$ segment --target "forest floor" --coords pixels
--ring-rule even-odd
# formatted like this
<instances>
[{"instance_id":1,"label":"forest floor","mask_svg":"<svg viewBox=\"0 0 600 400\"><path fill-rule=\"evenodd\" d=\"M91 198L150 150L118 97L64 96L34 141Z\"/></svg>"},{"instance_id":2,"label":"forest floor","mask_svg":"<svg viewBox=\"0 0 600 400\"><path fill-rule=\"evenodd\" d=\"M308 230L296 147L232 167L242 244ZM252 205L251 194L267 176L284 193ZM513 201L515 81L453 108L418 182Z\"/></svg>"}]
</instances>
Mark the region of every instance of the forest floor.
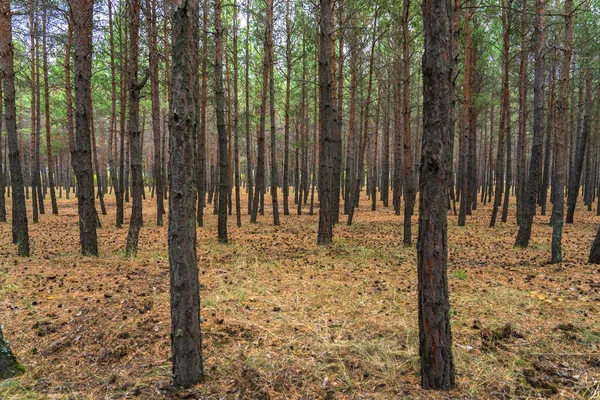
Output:
<instances>
[{"instance_id":1,"label":"forest floor","mask_svg":"<svg viewBox=\"0 0 600 400\"><path fill-rule=\"evenodd\" d=\"M402 219L379 205L375 213L364 196L351 228L342 223L334 228L334 244L328 248L316 246L318 216L300 215L282 216L280 227L273 227L268 198L266 214L251 226L244 211L242 228L235 227L235 216L229 218L229 245L216 243L216 217L207 208L206 228L197 228L206 382L184 392L171 387L167 227L156 227L154 199L144 201L145 225L141 232L140 250L136 259L125 258L126 228L114 229L114 196L107 196L109 215L100 217L104 228L99 229L100 258L80 257L76 200L59 200L60 215L40 215L40 224L30 224L32 257L18 258L10 235L10 223L0 225L0 316L6 336L27 374L0 384L0 399L91 399L142 398L262 399L523 398L600 398L600 268L585 263L600 219L580 206L575 216L575 224L564 226L564 264L549 265L551 229L547 217L537 217L529 249L513 249L517 229L512 205L508 222L489 229L490 205L480 206L467 221L467 227L458 227L454 215L449 217L449 280L457 389L441 394L419 390L419 375L416 249L402 247ZM417 220L414 216L413 239L416 243Z\"/></svg>"}]
</instances>

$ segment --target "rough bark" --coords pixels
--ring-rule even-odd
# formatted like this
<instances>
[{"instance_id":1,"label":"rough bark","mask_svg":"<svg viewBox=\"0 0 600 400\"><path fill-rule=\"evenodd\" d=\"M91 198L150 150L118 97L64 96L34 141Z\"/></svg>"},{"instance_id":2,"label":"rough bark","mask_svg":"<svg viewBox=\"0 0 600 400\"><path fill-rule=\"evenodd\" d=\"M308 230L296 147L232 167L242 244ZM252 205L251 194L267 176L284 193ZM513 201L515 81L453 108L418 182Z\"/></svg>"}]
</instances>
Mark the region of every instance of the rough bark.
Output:
<instances>
[{"instance_id":1,"label":"rough bark","mask_svg":"<svg viewBox=\"0 0 600 400\"><path fill-rule=\"evenodd\" d=\"M234 167L236 213L236 222L238 227L241 227L240 182L239 148L239 112L238 89L238 29L237 20L238 10L237 1L234 0L233 31L233 61L234 65L233 80L233 120L234 142L234 155L233 157Z\"/></svg>"},{"instance_id":2,"label":"rough bark","mask_svg":"<svg viewBox=\"0 0 600 400\"><path fill-rule=\"evenodd\" d=\"M203 20L202 27L203 31L202 38L201 68L200 105L200 124L199 135L197 139L197 178L198 201L196 219L198 226L204 226L204 212L206 193L206 129L207 86L208 41L208 0L204 0L203 5Z\"/></svg>"},{"instance_id":3,"label":"rough bark","mask_svg":"<svg viewBox=\"0 0 600 400\"><path fill-rule=\"evenodd\" d=\"M189 85L194 54L193 48L198 45L191 39L199 17L197 0L184 1L172 0L172 72L171 97L169 119L170 134L169 149L170 174L168 227L169 243L171 325L172 368L174 384L179 387L188 387L203 381L204 375L200 321L200 304L196 241L196 225L194 221L196 202L196 186L194 170L190 166L194 165L195 151L194 145L196 105L193 96L193 88Z\"/></svg>"},{"instance_id":4,"label":"rough bark","mask_svg":"<svg viewBox=\"0 0 600 400\"><path fill-rule=\"evenodd\" d=\"M264 210L260 203L264 202L262 195L265 189L265 137L266 115L267 92L269 83L270 59L270 49L268 46L271 26L267 22L265 30L262 78L261 101L260 112L257 153L256 180L256 186L252 203L253 206L250 219L250 223L256 223L259 208Z\"/></svg>"},{"instance_id":5,"label":"rough bark","mask_svg":"<svg viewBox=\"0 0 600 400\"><path fill-rule=\"evenodd\" d=\"M248 214L251 214L253 205L252 203L254 194L253 169L251 145L250 120L250 103L249 99L250 95L249 71L250 57L249 47L250 27L250 20L251 16L250 9L251 2L248 0L246 6L247 10L246 15L247 24L246 28L245 47L245 116L246 141L246 177L248 210Z\"/></svg>"},{"instance_id":6,"label":"rough bark","mask_svg":"<svg viewBox=\"0 0 600 400\"><path fill-rule=\"evenodd\" d=\"M495 190L494 201L490 223L490 228L495 226L498 210L501 203L504 185L505 151L504 147L507 121L507 111L509 104L509 79L510 57L509 51L510 45L510 31L512 16L511 8L512 6L512 0L503 0L502 16L503 34L502 59L503 57L502 70L502 85L500 119L498 135L497 157L495 168Z\"/></svg>"},{"instance_id":7,"label":"rough bark","mask_svg":"<svg viewBox=\"0 0 600 400\"><path fill-rule=\"evenodd\" d=\"M126 256L131 257L137 254L140 229L143 225L142 204L143 191L144 191L142 171L143 165L142 151L143 153L142 134L139 121L139 113L140 93L149 76L147 72L140 82L138 77L139 37L140 13L140 0L128 0L128 5L130 30L129 51L130 57L128 67L129 111L129 147L131 178L132 208L126 246Z\"/></svg>"},{"instance_id":8,"label":"rough bark","mask_svg":"<svg viewBox=\"0 0 600 400\"><path fill-rule=\"evenodd\" d=\"M218 140L219 164L219 187L218 220L218 239L220 243L228 243L227 228L227 202L229 182L228 164L228 140L225 122L225 97L223 83L223 29L221 21L221 0L215 0L215 38L216 48L215 71L215 87L216 109Z\"/></svg>"},{"instance_id":9,"label":"rough bark","mask_svg":"<svg viewBox=\"0 0 600 400\"><path fill-rule=\"evenodd\" d=\"M90 124L91 85L92 57L93 5L93 0L71 0L71 9L73 13L75 58L75 90L76 100L75 119L76 125L74 145L72 152L73 167L77 178L77 188L81 251L83 255L98 256L97 231L97 215L94 202L94 182L92 164Z\"/></svg>"},{"instance_id":10,"label":"rough bark","mask_svg":"<svg viewBox=\"0 0 600 400\"><path fill-rule=\"evenodd\" d=\"M56 197L55 189L54 170L51 139L50 118L49 87L48 70L47 39L47 11L48 5L44 3L43 12L43 17L42 30L43 34L42 39L43 66L44 84L44 95L45 103L44 107L45 115L45 129L48 170L48 179L51 201L52 214L58 214L58 207Z\"/></svg>"},{"instance_id":11,"label":"rough bark","mask_svg":"<svg viewBox=\"0 0 600 400\"><path fill-rule=\"evenodd\" d=\"M527 179L526 160L526 141L527 119L527 85L529 81L527 73L527 65L528 59L526 37L528 29L527 18L527 0L522 0L521 25L520 48L519 81L519 125L517 148L516 183L516 195L517 223L521 224L524 209L523 204L526 194L526 183Z\"/></svg>"},{"instance_id":12,"label":"rough bark","mask_svg":"<svg viewBox=\"0 0 600 400\"><path fill-rule=\"evenodd\" d=\"M2 103L3 95L3 77L0 73L0 222L7 222L6 207L6 201L5 194L6 196L5 179L5 171L9 171L5 164L6 160L3 158L2 143L2 129L4 117L3 112L3 107Z\"/></svg>"},{"instance_id":13,"label":"rough bark","mask_svg":"<svg viewBox=\"0 0 600 400\"><path fill-rule=\"evenodd\" d=\"M582 120L578 127L575 151L575 155L572 176L569 181L569 185L567 199L567 212L566 223L573 223L575 210L580 189L580 185L584 162L590 127L591 107L591 76L586 77L586 84L585 107L580 101L579 110L579 118Z\"/></svg>"},{"instance_id":14,"label":"rough bark","mask_svg":"<svg viewBox=\"0 0 600 400\"><path fill-rule=\"evenodd\" d=\"M13 56L13 52L10 0L1 0L0 5L0 56L3 90L4 88L4 105L5 111L4 118L6 125L12 193L12 240L17 246L19 256L28 257L30 253L29 237L23 177L21 166L21 160L17 130L16 115L15 76Z\"/></svg>"},{"instance_id":15,"label":"rough bark","mask_svg":"<svg viewBox=\"0 0 600 400\"><path fill-rule=\"evenodd\" d=\"M459 185L460 203L458 219L458 226L465 226L466 222L467 209L467 205L469 201L468 185L469 181L468 177L469 149L469 116L471 105L471 75L472 64L471 59L473 55L472 45L471 24L471 8L467 6L464 11L465 39L465 48L464 71L462 108L461 117L459 151L460 155L459 160Z\"/></svg>"},{"instance_id":16,"label":"rough bark","mask_svg":"<svg viewBox=\"0 0 600 400\"><path fill-rule=\"evenodd\" d=\"M164 187L161 163L161 134L159 82L158 60L159 54L157 39L158 33L156 18L156 0L146 0L146 10L145 10L148 33L150 86L152 107L153 153L153 171L156 195L156 219L158 227L163 225L164 205Z\"/></svg>"},{"instance_id":17,"label":"rough bark","mask_svg":"<svg viewBox=\"0 0 600 400\"><path fill-rule=\"evenodd\" d=\"M548 189L550 180L550 161L552 158L552 141L553 133L555 130L555 109L556 87L556 72L555 57L553 57L552 69L550 73L551 90L547 115L546 128L546 136L542 183L540 189L540 197L539 204L541 207L541 215L546 215Z\"/></svg>"},{"instance_id":18,"label":"rough bark","mask_svg":"<svg viewBox=\"0 0 600 400\"><path fill-rule=\"evenodd\" d=\"M26 371L21 364L17 360L2 332L2 328L0 326L0 381L8 379L22 374Z\"/></svg>"},{"instance_id":19,"label":"rough bark","mask_svg":"<svg viewBox=\"0 0 600 400\"><path fill-rule=\"evenodd\" d=\"M403 0L402 30L403 66L402 73L403 81L402 102L403 132L403 161L404 193L404 219L403 242L405 247L409 247L412 245L411 230L411 219L414 211L414 207L416 196L416 188L415 175L413 169L413 161L411 145L411 128L410 97L410 75L409 32L409 14L410 0Z\"/></svg>"},{"instance_id":20,"label":"rough bark","mask_svg":"<svg viewBox=\"0 0 600 400\"><path fill-rule=\"evenodd\" d=\"M332 242L332 194L333 160L333 144L334 116L333 93L334 82L331 72L332 48L331 44L332 38L332 0L320 0L319 5L319 51L318 78L320 93L319 107L321 123L321 132L319 144L319 167L318 190L320 207L317 244L326 246Z\"/></svg>"},{"instance_id":21,"label":"rough bark","mask_svg":"<svg viewBox=\"0 0 600 400\"><path fill-rule=\"evenodd\" d=\"M515 242L515 246L522 247L528 247L530 238L533 221L536 209L537 197L541 175L543 128L543 109L544 99L543 88L545 37L544 39L545 23L545 17L544 12L545 4L545 0L536 0L535 46L534 89L534 115L533 134L530 163L526 194L523 200L523 212L519 227L519 231Z\"/></svg>"},{"instance_id":22,"label":"rough bark","mask_svg":"<svg viewBox=\"0 0 600 400\"><path fill-rule=\"evenodd\" d=\"M423 100L428 106L423 108L423 128L419 209L419 228L417 248L418 264L419 322L419 349L421 361L421 386L426 389L448 390L455 386L450 319L450 311L447 278L447 191L449 175L449 166L452 156L450 127L452 119L452 104L451 27L449 2L443 0L425 0L422 4L425 32L423 63Z\"/></svg>"},{"instance_id":23,"label":"rough bark","mask_svg":"<svg viewBox=\"0 0 600 400\"><path fill-rule=\"evenodd\" d=\"M267 51L269 56L269 71L270 113L270 126L271 166L271 190L273 219L273 223L276 227L280 224L279 217L279 209L277 191L278 174L277 165L276 140L275 109L274 67L273 31L273 0L266 0L267 12L267 32L265 51Z\"/></svg>"}]
</instances>

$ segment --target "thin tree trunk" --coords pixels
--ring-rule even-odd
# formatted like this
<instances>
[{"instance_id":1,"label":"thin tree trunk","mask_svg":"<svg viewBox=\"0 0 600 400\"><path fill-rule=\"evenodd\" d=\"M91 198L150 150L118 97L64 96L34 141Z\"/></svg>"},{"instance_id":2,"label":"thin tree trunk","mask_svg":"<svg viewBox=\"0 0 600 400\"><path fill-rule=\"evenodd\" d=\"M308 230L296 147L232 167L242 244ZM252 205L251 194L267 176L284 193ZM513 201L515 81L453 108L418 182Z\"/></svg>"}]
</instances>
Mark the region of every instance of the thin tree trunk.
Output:
<instances>
[{"instance_id":1,"label":"thin tree trunk","mask_svg":"<svg viewBox=\"0 0 600 400\"><path fill-rule=\"evenodd\" d=\"M510 43L510 30L512 18L512 14L511 9L513 0L503 0L502 16L503 34L503 40L502 55L503 59L502 74L502 87L500 117L498 136L497 156L495 168L495 194L494 201L490 223L490 228L495 226L498 210L501 204L504 184L505 152L504 148L508 113L507 112L510 100L509 83L510 53L509 55Z\"/></svg>"},{"instance_id":2,"label":"thin tree trunk","mask_svg":"<svg viewBox=\"0 0 600 400\"><path fill-rule=\"evenodd\" d=\"M238 30L237 19L238 11L237 0L234 0L233 31L233 61L234 65L233 88L233 97L234 107L233 118L234 124L233 128L234 132L234 168L236 212L236 218L237 226L241 228L240 181L239 148L238 138L239 136L239 112L238 89Z\"/></svg>"},{"instance_id":3,"label":"thin tree trunk","mask_svg":"<svg viewBox=\"0 0 600 400\"><path fill-rule=\"evenodd\" d=\"M277 192L278 173L277 168L276 146L275 103L274 74L274 56L272 32L273 28L273 0L266 0L267 12L267 32L265 51L268 52L269 64L270 107L270 120L271 126L270 130L271 134L271 189L273 216L273 222L274 226L280 225L279 216L279 210Z\"/></svg>"},{"instance_id":4,"label":"thin tree trunk","mask_svg":"<svg viewBox=\"0 0 600 400\"><path fill-rule=\"evenodd\" d=\"M526 195L527 180L526 159L526 141L527 119L527 83L528 85L527 64L528 60L526 36L528 30L527 17L527 0L522 0L520 52L519 77L519 127L517 149L517 158L516 175L517 179L516 190L517 225L521 223L524 209L523 203Z\"/></svg>"},{"instance_id":5,"label":"thin tree trunk","mask_svg":"<svg viewBox=\"0 0 600 400\"><path fill-rule=\"evenodd\" d=\"M58 208L55 191L54 170L51 139L50 124L49 88L47 50L47 4L43 4L43 25L42 29L43 35L42 43L43 60L44 87L45 109L45 129L47 154L48 174L48 178L51 200L52 214L58 215Z\"/></svg>"},{"instance_id":6,"label":"thin tree trunk","mask_svg":"<svg viewBox=\"0 0 600 400\"><path fill-rule=\"evenodd\" d=\"M250 120L250 104L249 100L250 92L249 69L250 59L249 44L251 15L250 11L251 4L250 0L247 0L246 9L247 7L246 16L246 21L245 54L245 111L246 145L246 168L247 190L248 214L252 213L253 204L252 203L254 194L253 169L251 145Z\"/></svg>"},{"instance_id":7,"label":"thin tree trunk","mask_svg":"<svg viewBox=\"0 0 600 400\"><path fill-rule=\"evenodd\" d=\"M146 18L148 33L150 86L151 93L152 111L153 147L153 172L155 184L157 211L156 209L157 226L163 226L164 204L164 188L161 161L160 98L159 89L158 56L159 57L157 40L158 32L156 21L156 0L146 0Z\"/></svg>"},{"instance_id":8,"label":"thin tree trunk","mask_svg":"<svg viewBox=\"0 0 600 400\"><path fill-rule=\"evenodd\" d=\"M132 209L126 245L126 256L131 257L135 257L138 249L139 233L143 225L142 204L143 191L144 191L142 171L142 153L143 149L141 128L139 122L139 112L140 92L149 77L147 73L141 81L138 80L138 58L139 36L140 12L140 0L128 0L128 21L130 25L130 35L129 48L130 58L128 75L129 97L129 152L131 171Z\"/></svg>"},{"instance_id":9,"label":"thin tree trunk","mask_svg":"<svg viewBox=\"0 0 600 400\"><path fill-rule=\"evenodd\" d=\"M406 248L412 246L411 227L411 220L414 210L416 195L416 186L415 177L413 169L413 161L411 145L411 128L410 97L410 90L409 39L409 14L410 0L403 0L403 6L402 29L403 65L402 82L403 82L402 105L403 127L403 146L404 198L405 202L404 215L404 220L403 243Z\"/></svg>"},{"instance_id":10,"label":"thin tree trunk","mask_svg":"<svg viewBox=\"0 0 600 400\"><path fill-rule=\"evenodd\" d=\"M216 108L218 139L219 163L219 187L218 220L218 239L220 243L228 243L227 228L227 201L229 181L228 166L228 141L225 123L225 97L223 83L223 46L222 42L223 34L223 30L221 22L221 0L215 0L215 40L216 48L215 71L215 86Z\"/></svg>"},{"instance_id":11,"label":"thin tree trunk","mask_svg":"<svg viewBox=\"0 0 600 400\"><path fill-rule=\"evenodd\" d=\"M519 226L519 231L515 242L515 246L524 247L528 247L535 212L541 174L543 130L543 111L544 97L543 92L544 58L543 53L545 49L545 40L544 36L545 26L545 17L544 12L545 4L545 0L536 0L535 48L534 91L534 114L533 137L529 172L526 195L524 199L522 220Z\"/></svg>"}]
</instances>

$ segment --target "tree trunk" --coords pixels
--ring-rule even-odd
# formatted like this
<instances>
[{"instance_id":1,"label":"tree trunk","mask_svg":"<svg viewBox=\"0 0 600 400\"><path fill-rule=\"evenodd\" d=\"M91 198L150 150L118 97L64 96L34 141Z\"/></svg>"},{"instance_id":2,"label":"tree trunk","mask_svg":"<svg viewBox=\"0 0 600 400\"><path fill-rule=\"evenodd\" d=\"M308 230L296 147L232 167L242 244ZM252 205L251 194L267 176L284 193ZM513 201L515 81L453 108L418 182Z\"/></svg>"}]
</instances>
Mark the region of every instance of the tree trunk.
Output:
<instances>
[{"instance_id":1,"label":"tree trunk","mask_svg":"<svg viewBox=\"0 0 600 400\"><path fill-rule=\"evenodd\" d=\"M320 0L319 10L320 14L319 23L319 52L318 77L320 92L319 108L321 120L321 131L319 147L320 167L319 166L318 190L320 207L319 212L319 222L317 244L322 245L329 245L332 241L332 191L334 138L333 134L334 126L334 112L335 108L333 101L334 80L331 75L332 45L332 13L333 5L331 0Z\"/></svg>"},{"instance_id":2,"label":"tree trunk","mask_svg":"<svg viewBox=\"0 0 600 400\"><path fill-rule=\"evenodd\" d=\"M73 13L75 53L76 129L74 147L72 151L73 166L77 180L77 189L80 235L81 251L83 255L98 255L97 235L96 231L97 215L94 202L94 182L91 155L90 115L91 91L92 55L93 0L71 0L71 9Z\"/></svg>"},{"instance_id":3,"label":"tree trunk","mask_svg":"<svg viewBox=\"0 0 600 400\"><path fill-rule=\"evenodd\" d=\"M223 34L223 30L221 22L221 0L215 0L215 37L216 49L215 72L215 86L216 108L218 139L219 163L219 181L218 226L218 239L220 243L228 243L227 228L227 202L229 181L228 166L228 141L225 123L225 97L223 85L223 47L222 42Z\"/></svg>"},{"instance_id":4,"label":"tree trunk","mask_svg":"<svg viewBox=\"0 0 600 400\"><path fill-rule=\"evenodd\" d=\"M142 171L143 165L142 151L143 151L142 135L139 123L139 111L140 93L148 78L148 74L140 81L138 81L138 59L140 12L140 0L128 0L128 21L130 25L130 35L129 48L130 58L128 75L129 97L129 152L131 172L132 208L126 246L126 256L131 257L135 257L138 249L139 233L143 225L142 204L143 191L144 191Z\"/></svg>"},{"instance_id":5,"label":"tree trunk","mask_svg":"<svg viewBox=\"0 0 600 400\"><path fill-rule=\"evenodd\" d=\"M26 371L21 364L17 360L2 332L2 328L0 326L0 381L2 381L22 374Z\"/></svg>"},{"instance_id":6,"label":"tree trunk","mask_svg":"<svg viewBox=\"0 0 600 400\"><path fill-rule=\"evenodd\" d=\"M522 0L520 52L519 77L519 127L517 149L517 158L516 175L517 179L516 186L516 196L517 224L521 224L524 208L523 204L526 194L527 177L526 162L526 141L527 119L527 85L529 80L527 73L527 64L528 60L526 36L528 30L527 17L527 0Z\"/></svg>"},{"instance_id":7,"label":"tree trunk","mask_svg":"<svg viewBox=\"0 0 600 400\"><path fill-rule=\"evenodd\" d=\"M90 112L90 125L92 145L93 163L94 164L97 178L97 195L101 207L101 211L102 215L107 215L104 199L102 183L102 178L97 152L97 144L96 140L94 120L93 115L93 108L91 102L89 106ZM100 227L100 225L97 226Z\"/></svg>"},{"instance_id":8,"label":"tree trunk","mask_svg":"<svg viewBox=\"0 0 600 400\"><path fill-rule=\"evenodd\" d=\"M265 30L262 79L261 102L259 126L258 139L257 165L256 172L256 190L254 193L253 206L250 221L250 223L256 223L257 216L259 208L264 209L259 203L261 203L261 195L263 195L265 182L265 137L267 91L269 83L270 59L270 54L269 39L271 26L267 23Z\"/></svg>"},{"instance_id":9,"label":"tree trunk","mask_svg":"<svg viewBox=\"0 0 600 400\"><path fill-rule=\"evenodd\" d=\"M233 61L234 65L233 88L233 102L234 109L233 114L234 146L234 174L235 184L236 218L237 226L241 228L240 181L239 150L239 112L238 89L238 30L237 19L238 11L237 0L234 0L233 31Z\"/></svg>"},{"instance_id":10,"label":"tree trunk","mask_svg":"<svg viewBox=\"0 0 600 400\"><path fill-rule=\"evenodd\" d=\"M553 57L552 69L550 73L551 90L547 115L545 152L544 161L542 182L540 190L540 197L541 215L546 215L547 197L550 178L550 161L552 157L552 145L551 145L553 134L555 130L555 102L556 72L555 57Z\"/></svg>"},{"instance_id":11,"label":"tree trunk","mask_svg":"<svg viewBox=\"0 0 600 400\"><path fill-rule=\"evenodd\" d=\"M502 74L502 86L500 118L498 137L497 156L495 170L495 194L494 201L490 223L490 228L495 226L498 210L500 206L502 198L504 184L505 152L504 148L508 113L509 101L510 101L509 82L510 54L509 55L510 43L510 31L512 16L511 8L512 6L512 0L503 0L502 16L503 34L503 40L502 55L503 59Z\"/></svg>"},{"instance_id":12,"label":"tree trunk","mask_svg":"<svg viewBox=\"0 0 600 400\"><path fill-rule=\"evenodd\" d=\"M156 193L156 206L157 204L156 216L157 226L163 226L164 204L164 188L161 161L160 98L159 91L159 82L158 61L159 53L157 41L158 33L156 19L156 0L146 0L146 18L148 33L149 59L150 88L151 92L152 112L153 146L154 151L153 156L153 171Z\"/></svg>"},{"instance_id":13,"label":"tree trunk","mask_svg":"<svg viewBox=\"0 0 600 400\"><path fill-rule=\"evenodd\" d=\"M358 165L356 175L355 174L356 180L352 185L349 199L350 203L347 225L350 226L352 223L355 210L358 206L358 201L360 197L361 189L361 181L363 178L364 161L365 149L367 145L368 137L369 109L371 98L374 63L374 55L375 51L377 27L379 7L376 4L373 26L373 31L370 54L369 65L368 79L367 96L365 106L363 121L364 122L362 139L360 141L358 151Z\"/></svg>"},{"instance_id":14,"label":"tree trunk","mask_svg":"<svg viewBox=\"0 0 600 400\"><path fill-rule=\"evenodd\" d=\"M411 229L411 220L414 210L416 195L416 186L415 177L413 169L413 161L411 145L411 132L410 91L409 38L409 14L410 0L403 0L402 34L403 60L403 79L402 106L403 128L403 145L404 199L405 203L404 214L404 220L403 243L406 248L412 246Z\"/></svg>"},{"instance_id":15,"label":"tree trunk","mask_svg":"<svg viewBox=\"0 0 600 400\"><path fill-rule=\"evenodd\" d=\"M249 69L250 59L249 44L251 15L250 11L251 1L247 0L246 9L247 7L246 18L245 57L245 107L246 149L246 178L247 190L248 214L252 213L253 206L252 202L254 193L253 192L254 187L253 176L253 169L251 145L250 122L250 104L249 100L250 92Z\"/></svg>"},{"instance_id":16,"label":"tree trunk","mask_svg":"<svg viewBox=\"0 0 600 400\"><path fill-rule=\"evenodd\" d=\"M2 139L2 125L4 117L2 101L3 97L3 77L0 73L0 222L7 223L6 206L6 200L5 173L8 169L5 163L5 159L3 158Z\"/></svg>"},{"instance_id":17,"label":"tree trunk","mask_svg":"<svg viewBox=\"0 0 600 400\"><path fill-rule=\"evenodd\" d=\"M452 156L450 125L452 120L452 97L451 34L450 11L447 0L425 0L422 4L425 32L423 65L423 102L429 106L423 108L423 129L419 209L419 228L417 249L418 263L419 321L419 332L421 367L421 386L426 389L448 390L455 386L450 319L450 311L447 278L447 193L449 174L449 166Z\"/></svg>"},{"instance_id":18,"label":"tree trunk","mask_svg":"<svg viewBox=\"0 0 600 400\"><path fill-rule=\"evenodd\" d=\"M579 192L582 173L590 127L591 107L591 78L589 75L586 80L586 84L585 107L580 101L579 110L579 117L583 122L579 124L578 129L575 152L574 166L571 177L569 181L569 185L567 199L567 212L566 223L573 223L574 215ZM583 92L583 88L579 89Z\"/></svg>"},{"instance_id":19,"label":"tree trunk","mask_svg":"<svg viewBox=\"0 0 600 400\"><path fill-rule=\"evenodd\" d=\"M290 124L290 101L291 83L292 63L291 32L292 28L290 18L290 0L286 0L286 55L285 60L286 64L285 109L284 138L284 154L283 177L283 209L284 215L289 215L289 146Z\"/></svg>"},{"instance_id":20,"label":"tree trunk","mask_svg":"<svg viewBox=\"0 0 600 400\"><path fill-rule=\"evenodd\" d=\"M545 25L545 17L544 12L545 4L545 0L536 0L535 48L534 91L534 116L533 135L529 173L527 181L527 187L526 196L523 200L523 214L516 240L515 246L524 247L528 247L534 217L536 209L537 197L541 175L542 149L543 133L543 113L544 97L543 93L544 57L543 53L545 45L544 35Z\"/></svg>"},{"instance_id":21,"label":"tree trunk","mask_svg":"<svg viewBox=\"0 0 600 400\"><path fill-rule=\"evenodd\" d=\"M38 199L39 173L39 169L36 160L38 159L36 150L37 148L36 141L38 140L37 133L36 106L38 100L36 88L36 50L37 48L35 40L37 28L37 24L35 14L35 4L33 0L29 0L29 8L30 6L29 14L30 43L31 55L31 72L30 76L31 100L31 126L30 135L31 139L30 156L31 168L30 178L32 193L31 199L32 201L32 220L34 224L39 222L39 203Z\"/></svg>"},{"instance_id":22,"label":"tree trunk","mask_svg":"<svg viewBox=\"0 0 600 400\"><path fill-rule=\"evenodd\" d=\"M198 226L204 226L204 211L206 195L206 155L207 151L206 146L206 129L207 85L208 44L208 0L204 0L203 5L203 24L201 64L200 109L200 119L199 136L197 139L197 151L196 155L197 169L197 181L198 199L196 219Z\"/></svg>"},{"instance_id":23,"label":"tree trunk","mask_svg":"<svg viewBox=\"0 0 600 400\"><path fill-rule=\"evenodd\" d=\"M271 144L271 189L273 216L273 222L274 226L280 225L279 216L279 210L277 192L278 173L277 168L276 146L275 103L274 74L274 64L273 55L274 57L272 30L273 30L273 0L266 0L267 14L267 31L265 51L268 52L270 76L269 80L270 92L270 120L271 126L270 130L271 134Z\"/></svg>"},{"instance_id":24,"label":"tree trunk","mask_svg":"<svg viewBox=\"0 0 600 400\"><path fill-rule=\"evenodd\" d=\"M47 44L47 10L48 6L44 3L43 12L43 24L42 28L43 36L42 41L43 45L43 63L44 85L45 111L45 128L47 152L48 178L51 200L52 214L58 215L58 209L55 191L54 170L52 151L50 125L50 115L49 90Z\"/></svg>"},{"instance_id":25,"label":"tree trunk","mask_svg":"<svg viewBox=\"0 0 600 400\"><path fill-rule=\"evenodd\" d=\"M172 0L172 80L169 122L171 137L169 144L170 182L168 239L169 243L172 367L174 385L180 387L188 387L203 381L204 375L200 321L200 306L196 240L196 224L190 222L190 214L195 216L196 198L196 186L194 169L189 167L194 165L195 151L193 138L195 134L196 107L190 82L197 45L192 39L198 23L198 0L191 0L184 2Z\"/></svg>"},{"instance_id":26,"label":"tree trunk","mask_svg":"<svg viewBox=\"0 0 600 400\"><path fill-rule=\"evenodd\" d=\"M460 182L459 186L460 190L460 205L458 219L458 226L465 226L466 222L467 209L467 205L470 199L468 191L469 181L468 175L469 153L469 116L471 105L471 74L472 64L471 60L473 53L472 46L471 23L471 11L469 5L464 9L465 33L465 52L464 69L462 111L461 116L460 141L459 151L460 155L459 162L459 170Z\"/></svg>"},{"instance_id":27,"label":"tree trunk","mask_svg":"<svg viewBox=\"0 0 600 400\"><path fill-rule=\"evenodd\" d=\"M18 249L18 256L29 257L30 251L27 216L25 199L24 186L21 164L21 158L19 148L19 140L17 132L16 113L15 78L12 37L11 13L9 0L0 0L0 56L5 111L4 117L6 125L12 192L12 238Z\"/></svg>"}]
</instances>

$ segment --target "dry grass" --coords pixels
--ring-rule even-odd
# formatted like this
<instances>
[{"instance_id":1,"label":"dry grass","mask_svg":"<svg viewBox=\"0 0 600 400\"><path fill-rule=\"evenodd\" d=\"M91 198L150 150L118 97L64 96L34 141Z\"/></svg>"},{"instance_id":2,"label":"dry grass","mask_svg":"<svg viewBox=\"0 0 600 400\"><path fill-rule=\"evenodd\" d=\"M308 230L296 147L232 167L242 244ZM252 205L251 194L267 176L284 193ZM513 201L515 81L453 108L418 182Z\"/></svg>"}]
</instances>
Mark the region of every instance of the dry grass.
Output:
<instances>
[{"instance_id":1,"label":"dry grass","mask_svg":"<svg viewBox=\"0 0 600 400\"><path fill-rule=\"evenodd\" d=\"M230 245L218 245L216 239L216 217L208 214L205 228L197 229L207 382L181 393L170 387L169 297L166 227L155 227L153 200L144 201L145 221L137 259L124 258L126 229L115 230L112 196L108 196L109 215L100 217L104 227L99 230L100 258L84 258L78 255L78 231L75 200L60 200L60 216L44 215L38 225L30 225L33 257L17 259L8 224L0 224L0 304L5 334L27 371L24 376L0 384L1 399L90 399L141 398L272 399L509 398L600 398L600 329L598 288L589 284L600 282L599 268L585 263L599 218L581 208L576 215L576 224L565 226L565 264L548 265L551 228L538 216L530 249L513 249L516 228L511 214L511 223L488 229L489 206L480 207L461 229L451 215L449 279L458 389L442 395L419 390L416 249L401 247L402 220L386 208L372 213L365 197L351 228L342 223L334 229L334 244L326 248L316 246L317 216L282 216L282 227L272 227L269 211L253 226L244 215L241 230L229 219Z\"/></svg>"}]
</instances>

